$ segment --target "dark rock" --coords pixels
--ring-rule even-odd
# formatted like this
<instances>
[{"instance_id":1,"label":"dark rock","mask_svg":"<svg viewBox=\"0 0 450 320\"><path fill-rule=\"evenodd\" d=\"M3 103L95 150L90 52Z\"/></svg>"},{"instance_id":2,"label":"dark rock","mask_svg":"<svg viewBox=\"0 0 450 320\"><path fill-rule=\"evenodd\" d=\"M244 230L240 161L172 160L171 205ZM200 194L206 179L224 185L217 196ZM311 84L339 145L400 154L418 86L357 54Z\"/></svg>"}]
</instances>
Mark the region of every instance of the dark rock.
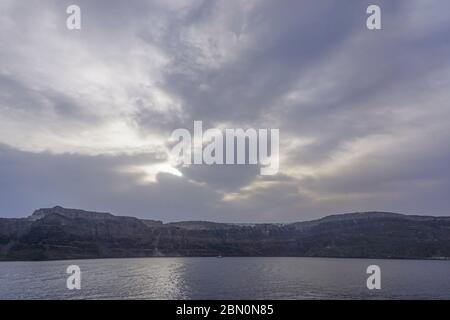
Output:
<instances>
[{"instance_id":1,"label":"dark rock","mask_svg":"<svg viewBox=\"0 0 450 320\"><path fill-rule=\"evenodd\" d=\"M109 213L101 213L58 207L36 210L30 217L21 219L0 219L0 260L36 260L168 256L300 256L323 257L368 258L416 258L421 259L450 257L450 217L412 216L380 212L354 213L335 215L312 221L284 224L236 224L195 221L180 222L164 224L158 221L116 216Z\"/></svg>"}]
</instances>

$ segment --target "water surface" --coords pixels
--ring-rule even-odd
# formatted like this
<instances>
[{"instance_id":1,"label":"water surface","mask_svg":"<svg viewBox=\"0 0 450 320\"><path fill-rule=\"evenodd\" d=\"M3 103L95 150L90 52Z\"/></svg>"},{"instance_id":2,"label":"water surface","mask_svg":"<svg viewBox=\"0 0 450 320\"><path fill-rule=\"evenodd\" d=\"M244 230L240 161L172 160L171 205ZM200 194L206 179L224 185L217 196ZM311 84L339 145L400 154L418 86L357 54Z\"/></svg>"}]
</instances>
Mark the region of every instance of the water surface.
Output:
<instances>
[{"instance_id":1,"label":"water surface","mask_svg":"<svg viewBox=\"0 0 450 320\"><path fill-rule=\"evenodd\" d=\"M309 258L261 258L155 258L30 262L0 262L0 299L450 299L450 261L394 260ZM372 264L381 266L382 277L381 290L369 291L366 286L366 267ZM70 291L66 287L66 268L70 265L78 265L82 270L81 290Z\"/></svg>"}]
</instances>

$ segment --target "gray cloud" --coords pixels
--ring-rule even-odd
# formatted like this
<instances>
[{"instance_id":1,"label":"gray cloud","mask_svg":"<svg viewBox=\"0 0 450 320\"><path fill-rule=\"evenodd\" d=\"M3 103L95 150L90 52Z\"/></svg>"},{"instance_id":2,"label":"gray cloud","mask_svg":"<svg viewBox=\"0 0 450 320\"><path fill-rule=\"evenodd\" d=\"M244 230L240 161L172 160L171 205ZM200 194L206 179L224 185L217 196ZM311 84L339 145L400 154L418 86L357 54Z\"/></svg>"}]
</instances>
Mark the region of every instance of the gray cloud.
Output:
<instances>
[{"instance_id":1,"label":"gray cloud","mask_svg":"<svg viewBox=\"0 0 450 320\"><path fill-rule=\"evenodd\" d=\"M220 221L296 221L337 212L379 210L449 215L449 160L450 116L448 88L450 84L449 4L443 0L423 1L381 1L383 30L367 31L365 9L373 1L203 1L199 0L161 1L76 0L82 9L83 29L73 33L65 28L65 8L74 2L50 0L28 3L5 0L1 3L0 38L0 216L24 216L36 208L57 204L165 220L201 219ZM275 177L261 177L256 166L195 166L179 168L182 178L169 174L165 147L171 131L179 127L192 128L193 120L203 120L205 128L224 124L231 127L279 128L281 132L281 173Z\"/></svg>"}]
</instances>

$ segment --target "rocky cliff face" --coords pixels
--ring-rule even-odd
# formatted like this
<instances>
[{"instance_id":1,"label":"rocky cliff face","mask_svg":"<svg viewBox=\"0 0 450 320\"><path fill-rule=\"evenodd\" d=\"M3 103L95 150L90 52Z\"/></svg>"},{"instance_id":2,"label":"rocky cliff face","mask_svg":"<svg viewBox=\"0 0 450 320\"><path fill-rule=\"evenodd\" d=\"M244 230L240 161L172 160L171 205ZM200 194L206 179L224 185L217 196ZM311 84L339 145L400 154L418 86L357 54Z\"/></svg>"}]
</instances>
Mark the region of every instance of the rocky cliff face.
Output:
<instances>
[{"instance_id":1,"label":"rocky cliff face","mask_svg":"<svg viewBox=\"0 0 450 320\"><path fill-rule=\"evenodd\" d=\"M336 215L313 221L285 224L264 224L244 225L194 221L163 224L161 221L143 220L131 217L121 217L106 213L101 213L57 207L37 210L30 217L21 219L0 219L0 260L33 260L97 258L169 256L294 256L339 257L402 258L425 258L450 257L450 217L427 217L375 212Z\"/></svg>"}]
</instances>

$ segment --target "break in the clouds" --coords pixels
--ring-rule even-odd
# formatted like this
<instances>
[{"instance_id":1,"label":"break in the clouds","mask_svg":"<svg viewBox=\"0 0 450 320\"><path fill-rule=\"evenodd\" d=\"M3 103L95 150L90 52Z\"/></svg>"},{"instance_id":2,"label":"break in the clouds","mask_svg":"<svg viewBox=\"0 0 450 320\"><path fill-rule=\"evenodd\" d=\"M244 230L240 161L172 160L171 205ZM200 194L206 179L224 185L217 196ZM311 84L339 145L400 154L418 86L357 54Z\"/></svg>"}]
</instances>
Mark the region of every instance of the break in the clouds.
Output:
<instances>
[{"instance_id":1,"label":"break in the clouds","mask_svg":"<svg viewBox=\"0 0 450 320\"><path fill-rule=\"evenodd\" d=\"M113 1L109 0L63 1L52 0L34 1L0 0L0 216L27 216L34 208L60 205L165 220L203 220L249 222L282 222L303 220L339 212L376 210L445 215L450 214L450 143L450 5L446 0L359 1L227 1L195 0ZM169 157L168 140L172 131L178 128L192 129L194 120L201 120L206 127L249 128L280 128L280 173L275 176L260 176L256 166L228 165L176 167ZM377 3L382 9L382 31L366 29L366 7ZM82 30L66 29L66 8L72 4L80 5L82 12Z\"/></svg>"}]
</instances>

